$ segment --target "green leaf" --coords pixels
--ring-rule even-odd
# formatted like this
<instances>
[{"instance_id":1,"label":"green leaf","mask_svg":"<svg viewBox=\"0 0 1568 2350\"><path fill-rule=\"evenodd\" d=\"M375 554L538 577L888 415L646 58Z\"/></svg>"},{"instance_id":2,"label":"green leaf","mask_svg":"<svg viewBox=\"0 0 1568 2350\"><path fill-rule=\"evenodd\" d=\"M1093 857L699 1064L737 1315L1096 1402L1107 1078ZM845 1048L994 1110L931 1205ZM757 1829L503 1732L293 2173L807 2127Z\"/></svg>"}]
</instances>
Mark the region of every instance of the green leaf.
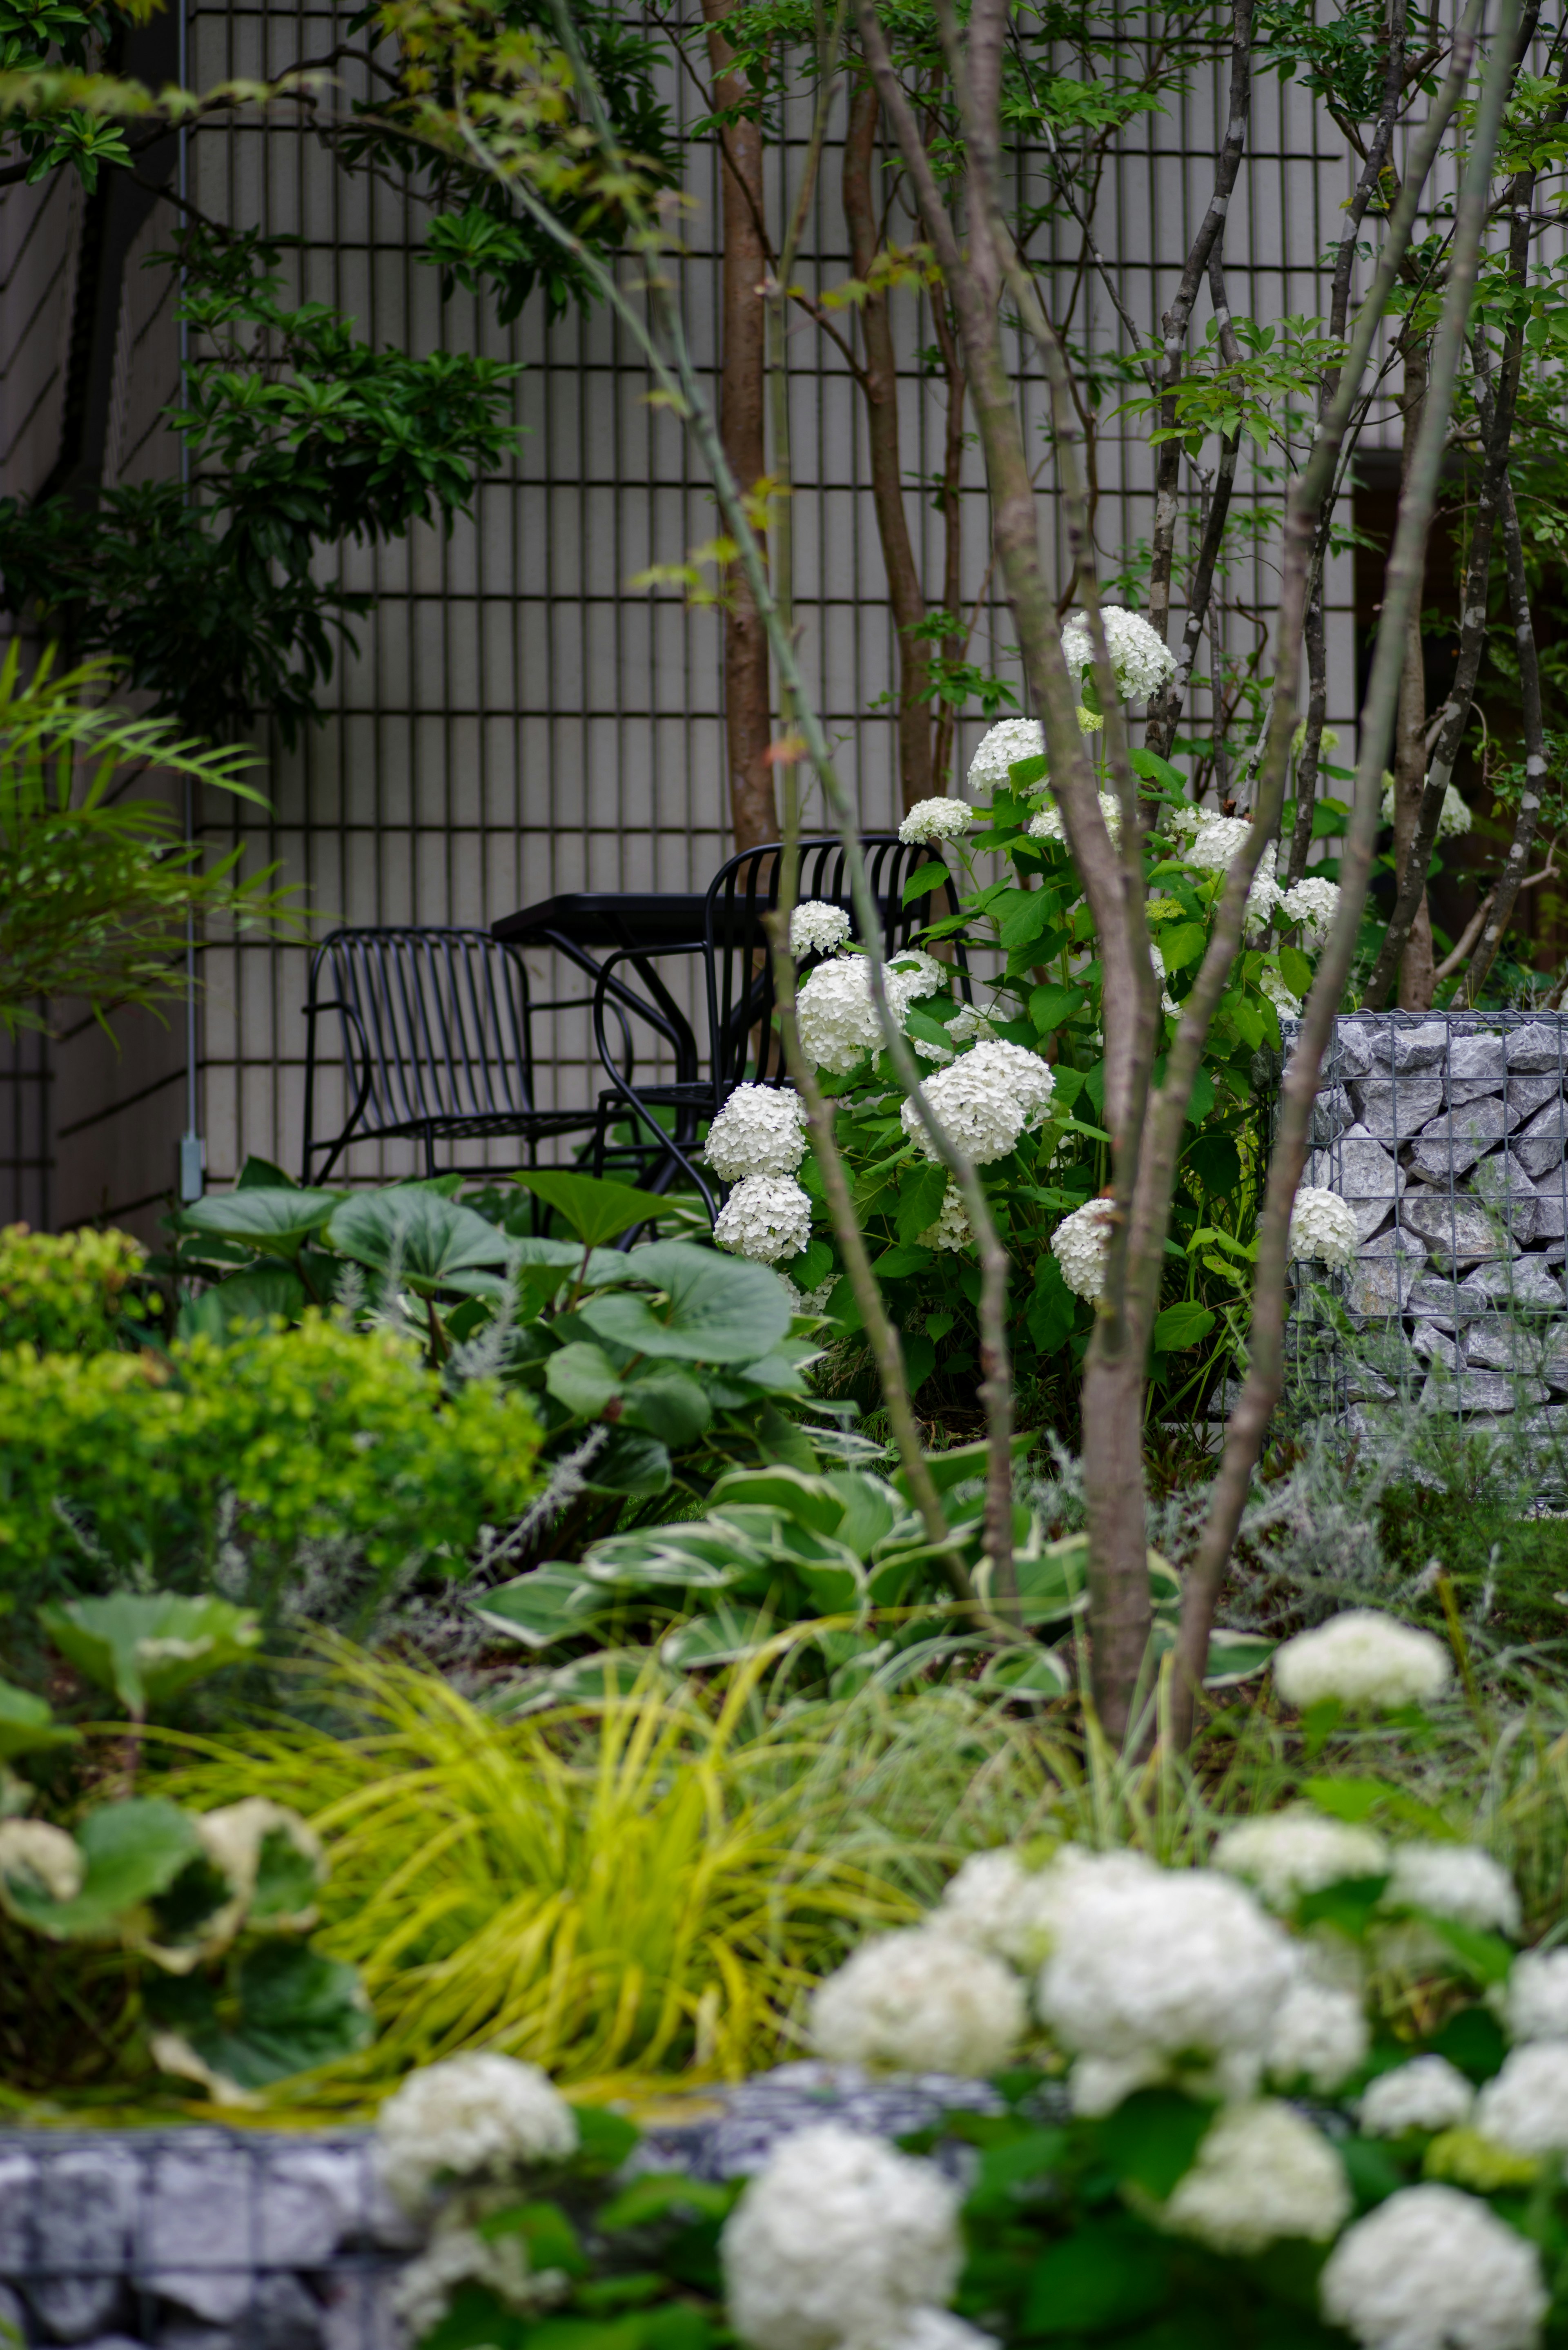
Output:
<instances>
[{"instance_id":1,"label":"green leaf","mask_svg":"<svg viewBox=\"0 0 1568 2350\"><path fill-rule=\"evenodd\" d=\"M1034 1344L1043 1355L1054 1354L1065 1346L1076 1325L1079 1303L1066 1283L1057 1258L1047 1249L1041 1252L1036 1261L1033 1287L1025 1308L1025 1322Z\"/></svg>"},{"instance_id":2,"label":"green leaf","mask_svg":"<svg viewBox=\"0 0 1568 2350\"><path fill-rule=\"evenodd\" d=\"M578 1419L597 1419L607 1403L620 1393L620 1376L604 1350L588 1341L574 1341L560 1347L545 1359L545 1380L547 1390Z\"/></svg>"},{"instance_id":3,"label":"green leaf","mask_svg":"<svg viewBox=\"0 0 1568 2350\"><path fill-rule=\"evenodd\" d=\"M947 1190L947 1170L940 1164L922 1163L905 1171L898 1187L895 1227L899 1242L912 1243L936 1220Z\"/></svg>"},{"instance_id":4,"label":"green leaf","mask_svg":"<svg viewBox=\"0 0 1568 2350\"><path fill-rule=\"evenodd\" d=\"M1006 905L998 924L998 935L1001 944L1010 951L1027 946L1041 937L1054 924L1054 902L1048 891L1032 889L1017 891Z\"/></svg>"},{"instance_id":5,"label":"green leaf","mask_svg":"<svg viewBox=\"0 0 1568 2350\"><path fill-rule=\"evenodd\" d=\"M873 1261L872 1270L878 1279L884 1281L907 1277L925 1271L935 1263L935 1253L931 1248L900 1243L889 1247Z\"/></svg>"},{"instance_id":6,"label":"green leaf","mask_svg":"<svg viewBox=\"0 0 1568 2350\"><path fill-rule=\"evenodd\" d=\"M582 1632L593 1615L608 1604L601 1591L585 1578L578 1565L553 1562L470 1598L467 1604L489 1628L538 1651L560 1639Z\"/></svg>"},{"instance_id":7,"label":"green leaf","mask_svg":"<svg viewBox=\"0 0 1568 2350\"><path fill-rule=\"evenodd\" d=\"M1159 931L1157 940L1167 973L1177 972L1199 960L1207 947L1208 932L1203 923L1187 922Z\"/></svg>"},{"instance_id":8,"label":"green leaf","mask_svg":"<svg viewBox=\"0 0 1568 2350\"><path fill-rule=\"evenodd\" d=\"M673 1669L686 1671L735 1662L751 1654L778 1629L775 1619L764 1609L749 1616L725 1604L717 1609L694 1616L674 1627L659 1643L659 1659Z\"/></svg>"},{"instance_id":9,"label":"green leaf","mask_svg":"<svg viewBox=\"0 0 1568 2350\"><path fill-rule=\"evenodd\" d=\"M599 1336L639 1354L694 1361L742 1364L755 1361L785 1336L791 1316L787 1299L778 1280L767 1267L682 1243L662 1242L639 1246L627 1255L630 1275L665 1291L667 1302L657 1307L639 1294L615 1293L587 1299L578 1310L578 1318Z\"/></svg>"},{"instance_id":10,"label":"green leaf","mask_svg":"<svg viewBox=\"0 0 1568 2350\"><path fill-rule=\"evenodd\" d=\"M1213 1689L1236 1686L1265 1669L1279 1644L1277 1640L1266 1635L1215 1627L1210 1633L1203 1686Z\"/></svg>"},{"instance_id":11,"label":"green leaf","mask_svg":"<svg viewBox=\"0 0 1568 2350\"><path fill-rule=\"evenodd\" d=\"M444 2315L421 2338L417 2350L522 2350L533 2321L505 2308L490 2289L465 2282L454 2288Z\"/></svg>"},{"instance_id":12,"label":"green leaf","mask_svg":"<svg viewBox=\"0 0 1568 2350\"><path fill-rule=\"evenodd\" d=\"M926 1464L939 1494L969 1479L984 1477L987 1469L988 1447L984 1440L926 1456ZM1011 1451L1014 1461L1024 1460L1037 1440L1033 1432L1016 1432L1011 1440ZM909 1500L904 1471L900 1469L892 1475L891 1482L905 1500Z\"/></svg>"},{"instance_id":13,"label":"green leaf","mask_svg":"<svg viewBox=\"0 0 1568 2350\"><path fill-rule=\"evenodd\" d=\"M1179 772L1163 758L1141 746L1129 746L1127 756L1133 771L1144 780L1158 783L1166 790L1185 797L1186 786L1185 780Z\"/></svg>"},{"instance_id":14,"label":"green leaf","mask_svg":"<svg viewBox=\"0 0 1568 2350\"><path fill-rule=\"evenodd\" d=\"M1030 995L1028 1008L1029 1019L1037 1034L1043 1035L1052 1033L1062 1026L1082 1008L1086 999L1081 989L1054 983L1037 985Z\"/></svg>"},{"instance_id":15,"label":"green leaf","mask_svg":"<svg viewBox=\"0 0 1568 2350\"><path fill-rule=\"evenodd\" d=\"M1115 2218L1103 2221L1081 2221L1068 2236L1050 2245L1030 2270L1022 2314L1022 2331L1028 2336L1074 2335L1111 2329L1153 2314L1164 2303L1168 2290L1171 2251L1157 2236L1133 2220Z\"/></svg>"},{"instance_id":16,"label":"green leaf","mask_svg":"<svg viewBox=\"0 0 1568 2350\"><path fill-rule=\"evenodd\" d=\"M175 1336L182 1341L203 1336L225 1345L238 1332L278 1317L290 1324L299 1322L307 1301L304 1284L291 1265L281 1263L260 1264L210 1286L181 1307L175 1324Z\"/></svg>"},{"instance_id":17,"label":"green leaf","mask_svg":"<svg viewBox=\"0 0 1568 2350\"><path fill-rule=\"evenodd\" d=\"M38 1622L59 1651L98 1686L113 1693L138 1720L196 1680L254 1654L262 1638L254 1614L216 1597L189 1598L163 1593L140 1595L124 1592L39 1608Z\"/></svg>"},{"instance_id":18,"label":"green leaf","mask_svg":"<svg viewBox=\"0 0 1568 2350\"><path fill-rule=\"evenodd\" d=\"M918 868L903 883L902 902L906 907L913 900L950 884L951 877L946 865L940 861L928 861Z\"/></svg>"},{"instance_id":19,"label":"green leaf","mask_svg":"<svg viewBox=\"0 0 1568 2350\"><path fill-rule=\"evenodd\" d=\"M1194 1076L1186 1120L1189 1126L1198 1126L1208 1117L1213 1107L1216 1096L1213 1079L1207 1069L1199 1068Z\"/></svg>"},{"instance_id":20,"label":"green leaf","mask_svg":"<svg viewBox=\"0 0 1568 2350\"><path fill-rule=\"evenodd\" d=\"M475 2220L475 2231L483 2241L497 2241L508 2237L520 2237L527 2249L529 2269L535 2273L553 2269L576 2278L587 2274L588 2265L576 2226L558 2204L546 2200L532 2200L504 2207Z\"/></svg>"},{"instance_id":21,"label":"green leaf","mask_svg":"<svg viewBox=\"0 0 1568 2350\"><path fill-rule=\"evenodd\" d=\"M834 1534L839 1528L849 1505L832 1478L807 1473L777 1462L763 1469L730 1471L717 1481L707 1498L710 1511L723 1514L728 1504L774 1509L821 1534Z\"/></svg>"},{"instance_id":22,"label":"green leaf","mask_svg":"<svg viewBox=\"0 0 1568 2350\"><path fill-rule=\"evenodd\" d=\"M208 2012L202 2012L201 1996L207 1985L189 1977L167 1988L157 2003L161 2015L210 2073L243 2090L254 2090L359 2051L374 2037L375 2024L353 1967L320 1955L306 1943L273 1939L244 1953L236 1970L238 2014L231 2023L222 2022L207 1993Z\"/></svg>"},{"instance_id":23,"label":"green leaf","mask_svg":"<svg viewBox=\"0 0 1568 2350\"><path fill-rule=\"evenodd\" d=\"M636 1497L650 1497L666 1490L671 1480L671 1463L667 1445L645 1431L622 1425L614 1429L608 1440L584 1471L585 1482L590 1490Z\"/></svg>"},{"instance_id":24,"label":"green leaf","mask_svg":"<svg viewBox=\"0 0 1568 2350\"><path fill-rule=\"evenodd\" d=\"M1153 1344L1156 1351L1162 1353L1179 1351L1197 1345L1212 1332L1218 1318L1216 1314L1195 1300L1182 1300L1164 1308L1156 1317L1153 1333Z\"/></svg>"},{"instance_id":25,"label":"green leaf","mask_svg":"<svg viewBox=\"0 0 1568 2350\"><path fill-rule=\"evenodd\" d=\"M633 1227L669 1212L668 1200L617 1183L563 1170L530 1170L515 1174L511 1180L543 1200L569 1227L585 1247L604 1245Z\"/></svg>"},{"instance_id":26,"label":"green leaf","mask_svg":"<svg viewBox=\"0 0 1568 2350\"><path fill-rule=\"evenodd\" d=\"M1069 2144L1068 2133L1063 2128L1026 2128L1022 2135L986 2149L981 2157L977 2176L966 2201L966 2211L977 2214L1013 2206L1018 2189L1035 2181L1048 2181L1053 2169L1061 2164Z\"/></svg>"},{"instance_id":27,"label":"green leaf","mask_svg":"<svg viewBox=\"0 0 1568 2350\"><path fill-rule=\"evenodd\" d=\"M181 1229L207 1236L244 1242L264 1253L296 1258L306 1239L326 1225L345 1199L341 1192L282 1186L264 1187L249 1185L228 1193L206 1196L181 1211Z\"/></svg>"},{"instance_id":28,"label":"green leaf","mask_svg":"<svg viewBox=\"0 0 1568 2350\"><path fill-rule=\"evenodd\" d=\"M512 1236L470 1209L421 1186L407 1184L354 1195L338 1206L327 1230L327 1243L359 1263L382 1273L395 1267L401 1281L418 1295L430 1295L442 1288L501 1287L493 1276L476 1276L477 1269L503 1263L515 1252Z\"/></svg>"},{"instance_id":29,"label":"green leaf","mask_svg":"<svg viewBox=\"0 0 1568 2350\"><path fill-rule=\"evenodd\" d=\"M1281 975L1291 993L1304 1001L1310 990L1314 976L1313 967L1306 955L1298 949L1289 945L1282 945L1277 951Z\"/></svg>"},{"instance_id":30,"label":"green leaf","mask_svg":"<svg viewBox=\"0 0 1568 2350\"><path fill-rule=\"evenodd\" d=\"M1220 1199L1233 1193L1241 1182L1241 1170L1239 1150L1230 1136L1207 1131L1197 1136L1183 1153L1183 1165L1197 1174L1210 1198Z\"/></svg>"},{"instance_id":31,"label":"green leaf","mask_svg":"<svg viewBox=\"0 0 1568 2350\"><path fill-rule=\"evenodd\" d=\"M1507 2042L1497 2018L1485 2007L1474 2006L1458 2012L1427 2044L1431 2052L1443 2056L1475 2082L1486 2081L1500 2070L1507 2053Z\"/></svg>"},{"instance_id":32,"label":"green leaf","mask_svg":"<svg viewBox=\"0 0 1568 2350\"><path fill-rule=\"evenodd\" d=\"M1415 1908L1409 1914L1419 1918L1457 1956L1465 1970L1478 1982L1488 1987L1506 1981L1516 1956L1511 1946L1497 1935L1424 1909Z\"/></svg>"},{"instance_id":33,"label":"green leaf","mask_svg":"<svg viewBox=\"0 0 1568 2350\"><path fill-rule=\"evenodd\" d=\"M714 1409L703 1388L691 1377L676 1369L664 1369L639 1376L623 1389L622 1423L651 1433L673 1451L692 1444L711 1425Z\"/></svg>"},{"instance_id":34,"label":"green leaf","mask_svg":"<svg viewBox=\"0 0 1568 2350\"><path fill-rule=\"evenodd\" d=\"M1345 1879L1303 1895L1297 1905L1296 1919L1303 1928L1324 1921L1357 1942L1365 1938L1388 1879L1386 1874L1365 1878Z\"/></svg>"},{"instance_id":35,"label":"green leaf","mask_svg":"<svg viewBox=\"0 0 1568 2350\"><path fill-rule=\"evenodd\" d=\"M617 2168L641 2141L641 2131L628 2117L598 2106L570 2106L577 2124L579 2145L577 2160L606 2168Z\"/></svg>"},{"instance_id":36,"label":"green leaf","mask_svg":"<svg viewBox=\"0 0 1568 2350\"><path fill-rule=\"evenodd\" d=\"M236 1180L236 1190L268 1189L298 1190L295 1179L275 1164L255 1154L249 1154L246 1159Z\"/></svg>"},{"instance_id":37,"label":"green leaf","mask_svg":"<svg viewBox=\"0 0 1568 2350\"><path fill-rule=\"evenodd\" d=\"M55 1723L48 1702L39 1697L0 1679L0 1763L5 1763L24 1754L64 1746L75 1742L78 1733L70 1728Z\"/></svg>"},{"instance_id":38,"label":"green leaf","mask_svg":"<svg viewBox=\"0 0 1568 2350\"><path fill-rule=\"evenodd\" d=\"M15 1915L52 1939L99 1939L110 1935L129 1914L166 1889L201 1850L194 1826L186 1813L161 1798L131 1798L100 1806L82 1821L76 1839L84 1859L81 1888L71 1900L57 1902L16 1876L3 1880L5 1903Z\"/></svg>"},{"instance_id":39,"label":"green leaf","mask_svg":"<svg viewBox=\"0 0 1568 2350\"><path fill-rule=\"evenodd\" d=\"M1212 2105L1165 2088L1136 2091L1115 2112L1096 2124L1096 2137L1106 2160L1120 2179L1130 2181L1158 2199L1164 2200L1190 2167L1216 2109Z\"/></svg>"},{"instance_id":40,"label":"green leaf","mask_svg":"<svg viewBox=\"0 0 1568 2350\"><path fill-rule=\"evenodd\" d=\"M644 2225L674 2213L722 2219L727 2216L736 2198L733 2186L695 2179L684 2174L649 2173L638 2178L598 2212L596 2225L612 2233Z\"/></svg>"},{"instance_id":41,"label":"green leaf","mask_svg":"<svg viewBox=\"0 0 1568 2350\"><path fill-rule=\"evenodd\" d=\"M1069 1661L1054 1650L1037 1646L1028 1648L1010 1647L990 1659L981 1676L981 1687L1005 1690L1015 1697L1048 1700L1068 1694L1074 1686L1074 1674Z\"/></svg>"}]
</instances>

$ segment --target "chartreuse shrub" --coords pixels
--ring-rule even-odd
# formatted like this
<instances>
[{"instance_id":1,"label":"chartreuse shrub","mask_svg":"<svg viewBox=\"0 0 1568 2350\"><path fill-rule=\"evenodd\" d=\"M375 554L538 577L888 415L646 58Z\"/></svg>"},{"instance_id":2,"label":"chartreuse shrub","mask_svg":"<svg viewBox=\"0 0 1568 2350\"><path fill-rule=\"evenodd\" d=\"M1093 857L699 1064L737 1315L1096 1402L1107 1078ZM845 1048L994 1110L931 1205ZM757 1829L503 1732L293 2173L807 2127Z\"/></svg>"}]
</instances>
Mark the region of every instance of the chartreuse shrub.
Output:
<instances>
[{"instance_id":1,"label":"chartreuse shrub","mask_svg":"<svg viewBox=\"0 0 1568 2350\"><path fill-rule=\"evenodd\" d=\"M26 1641L32 1602L143 1581L191 1593L213 1586L271 1611L310 1596L330 1568L338 1607L363 1607L400 1572L431 1560L455 1571L476 1541L481 1525L514 1517L535 1488L538 1430L525 1398L482 1379L450 1394L410 1342L384 1328L355 1332L312 1309L294 1330L252 1329L237 1346L200 1336L155 1353L41 1354L23 1347L0 1355L0 1584L7 1611L0 1639Z\"/></svg>"},{"instance_id":2,"label":"chartreuse shrub","mask_svg":"<svg viewBox=\"0 0 1568 2350\"><path fill-rule=\"evenodd\" d=\"M139 1344L155 1320L162 1301L140 1282L146 1253L129 1233L82 1228L61 1235L41 1234L19 1223L0 1231L0 1351L28 1344L41 1352L95 1351L124 1343Z\"/></svg>"}]
</instances>

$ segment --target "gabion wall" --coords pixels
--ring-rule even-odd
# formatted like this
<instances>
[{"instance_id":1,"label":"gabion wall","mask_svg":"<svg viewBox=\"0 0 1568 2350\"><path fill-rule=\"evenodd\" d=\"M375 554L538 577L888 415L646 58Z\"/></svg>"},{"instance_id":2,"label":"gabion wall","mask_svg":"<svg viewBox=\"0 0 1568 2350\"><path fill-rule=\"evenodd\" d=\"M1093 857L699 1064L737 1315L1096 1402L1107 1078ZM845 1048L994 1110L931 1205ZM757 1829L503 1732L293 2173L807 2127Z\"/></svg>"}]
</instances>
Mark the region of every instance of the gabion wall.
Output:
<instances>
[{"instance_id":1,"label":"gabion wall","mask_svg":"<svg viewBox=\"0 0 1568 2350\"><path fill-rule=\"evenodd\" d=\"M1336 1191L1353 1208L1361 1241L1358 1262L1331 1280L1318 1264L1296 1265L1295 1365L1322 1402L1337 1408L1404 1389L1470 1418L1525 1411L1532 1426L1558 1432L1568 1427L1568 1296L1563 1279L1568 1243L1568 1170L1564 1164L1568 1019L1556 1014L1348 1014L1338 1019L1313 1115L1305 1182ZM1314 1287L1338 1296L1350 1325L1372 1342L1353 1360Z\"/></svg>"}]
</instances>

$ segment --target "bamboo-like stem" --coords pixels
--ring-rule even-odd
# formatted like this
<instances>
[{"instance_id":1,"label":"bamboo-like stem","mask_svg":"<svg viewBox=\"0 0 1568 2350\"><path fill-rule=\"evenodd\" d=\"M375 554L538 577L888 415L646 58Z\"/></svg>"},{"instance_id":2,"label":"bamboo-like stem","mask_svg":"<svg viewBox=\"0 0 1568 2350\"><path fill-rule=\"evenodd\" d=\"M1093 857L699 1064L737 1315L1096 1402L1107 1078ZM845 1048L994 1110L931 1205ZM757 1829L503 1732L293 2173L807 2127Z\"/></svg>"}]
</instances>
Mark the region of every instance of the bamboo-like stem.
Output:
<instances>
[{"instance_id":1,"label":"bamboo-like stem","mask_svg":"<svg viewBox=\"0 0 1568 2350\"><path fill-rule=\"evenodd\" d=\"M1341 865L1341 896L1282 1079L1280 1121L1259 1226L1250 1358L1242 1390L1231 1418L1197 1555L1187 1571L1172 1697L1171 1738L1187 1745L1206 1662L1214 1611L1264 1434L1282 1388L1284 1306L1291 1211L1305 1157L1307 1127L1323 1057L1353 960L1380 817L1382 771L1402 684L1407 622L1424 576L1426 542L1436 499L1487 215L1487 198L1509 80L1504 63L1518 16L1517 0L1502 0L1501 56L1483 84L1459 202L1453 255L1417 439L1403 488L1373 667L1362 718L1352 820Z\"/></svg>"}]
</instances>

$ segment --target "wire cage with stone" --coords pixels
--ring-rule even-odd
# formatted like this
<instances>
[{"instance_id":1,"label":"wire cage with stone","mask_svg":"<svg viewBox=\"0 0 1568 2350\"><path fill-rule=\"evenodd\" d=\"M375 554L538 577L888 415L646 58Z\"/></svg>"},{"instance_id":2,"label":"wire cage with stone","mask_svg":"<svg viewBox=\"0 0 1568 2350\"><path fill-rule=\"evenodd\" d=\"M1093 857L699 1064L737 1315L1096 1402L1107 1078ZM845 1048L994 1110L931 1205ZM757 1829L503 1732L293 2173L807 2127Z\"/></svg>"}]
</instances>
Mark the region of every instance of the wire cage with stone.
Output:
<instances>
[{"instance_id":1,"label":"wire cage with stone","mask_svg":"<svg viewBox=\"0 0 1568 2350\"><path fill-rule=\"evenodd\" d=\"M1370 1400L1407 1395L1483 1426L1522 1413L1525 1428L1559 1436L1568 1430L1568 1017L1560 1014L1466 1013L1353 1014L1337 1017L1313 1107L1303 1184L1334 1191L1352 1209L1359 1239L1355 1262L1339 1273L1305 1260L1293 1264L1289 1356L1292 1388L1305 1407L1343 1416ZM1287 1054L1296 1029L1283 1024Z\"/></svg>"},{"instance_id":2,"label":"wire cage with stone","mask_svg":"<svg viewBox=\"0 0 1568 2350\"><path fill-rule=\"evenodd\" d=\"M80 2350L400 2350L391 2294L399 2270L421 2239L379 2182L369 2133L288 2135L194 2126L135 2132L36 2129L0 2132L0 2342L14 2332L25 2345L80 2345Z\"/></svg>"}]
</instances>

